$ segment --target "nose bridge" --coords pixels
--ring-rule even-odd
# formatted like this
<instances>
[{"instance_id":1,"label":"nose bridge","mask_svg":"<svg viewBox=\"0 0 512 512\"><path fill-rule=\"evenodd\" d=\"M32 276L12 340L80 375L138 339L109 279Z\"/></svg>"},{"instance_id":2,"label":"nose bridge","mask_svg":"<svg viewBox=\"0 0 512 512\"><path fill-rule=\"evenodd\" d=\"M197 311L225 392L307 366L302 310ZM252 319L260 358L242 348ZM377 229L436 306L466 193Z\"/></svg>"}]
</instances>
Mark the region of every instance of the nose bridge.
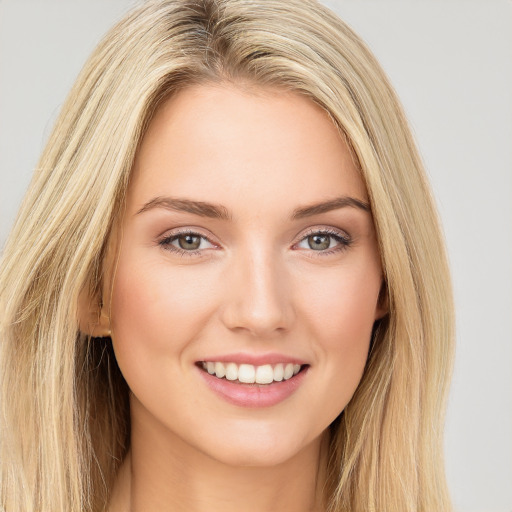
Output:
<instances>
[{"instance_id":1,"label":"nose bridge","mask_svg":"<svg viewBox=\"0 0 512 512\"><path fill-rule=\"evenodd\" d=\"M287 285L286 273L282 259L275 249L265 244L251 244L251 246L241 250L235 257L229 270L228 285L230 289L226 295L228 302L225 309L225 324L232 329L242 329L258 336L268 335L289 328L292 317L292 308L290 291Z\"/></svg>"}]
</instances>

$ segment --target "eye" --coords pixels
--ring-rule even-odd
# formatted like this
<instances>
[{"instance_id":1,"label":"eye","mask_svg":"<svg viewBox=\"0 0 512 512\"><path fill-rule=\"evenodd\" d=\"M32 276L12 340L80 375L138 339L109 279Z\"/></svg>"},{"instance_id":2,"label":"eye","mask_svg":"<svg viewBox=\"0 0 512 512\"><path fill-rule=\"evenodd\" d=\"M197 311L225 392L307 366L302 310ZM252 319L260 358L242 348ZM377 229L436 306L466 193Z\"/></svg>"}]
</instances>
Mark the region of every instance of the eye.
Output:
<instances>
[{"instance_id":1,"label":"eye","mask_svg":"<svg viewBox=\"0 0 512 512\"><path fill-rule=\"evenodd\" d=\"M172 234L159 241L159 245L167 250L184 255L193 255L205 249L215 248L215 245L207 238L201 234L189 231Z\"/></svg>"},{"instance_id":2,"label":"eye","mask_svg":"<svg viewBox=\"0 0 512 512\"><path fill-rule=\"evenodd\" d=\"M295 246L300 249L305 249L322 253L329 253L345 249L350 245L351 241L349 237L337 231L325 230L320 230L318 231L312 232L300 240L300 242Z\"/></svg>"},{"instance_id":3,"label":"eye","mask_svg":"<svg viewBox=\"0 0 512 512\"><path fill-rule=\"evenodd\" d=\"M178 247L184 250L198 250L201 245L202 239L200 236L192 234L185 234L177 237L172 243L177 242Z\"/></svg>"}]
</instances>

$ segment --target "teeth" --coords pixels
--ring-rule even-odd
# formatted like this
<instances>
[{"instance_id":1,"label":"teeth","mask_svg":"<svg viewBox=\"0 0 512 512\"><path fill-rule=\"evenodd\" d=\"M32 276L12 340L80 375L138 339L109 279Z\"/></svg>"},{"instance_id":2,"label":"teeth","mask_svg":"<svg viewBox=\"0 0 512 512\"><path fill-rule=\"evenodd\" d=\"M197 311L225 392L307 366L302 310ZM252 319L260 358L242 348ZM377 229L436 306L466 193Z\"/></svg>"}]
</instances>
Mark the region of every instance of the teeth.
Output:
<instances>
[{"instance_id":1,"label":"teeth","mask_svg":"<svg viewBox=\"0 0 512 512\"><path fill-rule=\"evenodd\" d=\"M233 381L238 379L238 366L234 363L228 363L226 366L225 371L226 369L226 374L225 376L227 380Z\"/></svg>"},{"instance_id":2,"label":"teeth","mask_svg":"<svg viewBox=\"0 0 512 512\"><path fill-rule=\"evenodd\" d=\"M242 383L253 384L253 383L262 384L269 384L275 381L279 382L284 380L288 380L300 371L302 365L290 363L279 363L273 366L269 364L258 366L247 364L243 364L215 362L207 361L209 362L202 362L202 366L209 374L214 375L219 378L225 378L231 381L237 380Z\"/></svg>"},{"instance_id":3,"label":"teeth","mask_svg":"<svg viewBox=\"0 0 512 512\"><path fill-rule=\"evenodd\" d=\"M274 380L277 381L282 381L284 377L284 365L280 363L281 364L277 364L274 368Z\"/></svg>"},{"instance_id":4,"label":"teeth","mask_svg":"<svg viewBox=\"0 0 512 512\"><path fill-rule=\"evenodd\" d=\"M256 382L260 384L268 384L274 381L274 373L273 369L271 365L264 365L262 366L258 366L256 370Z\"/></svg>"},{"instance_id":5,"label":"teeth","mask_svg":"<svg viewBox=\"0 0 512 512\"><path fill-rule=\"evenodd\" d=\"M243 383L255 383L256 371L254 365L244 364L240 364L238 371L238 380Z\"/></svg>"},{"instance_id":6,"label":"teeth","mask_svg":"<svg viewBox=\"0 0 512 512\"><path fill-rule=\"evenodd\" d=\"M294 364L289 363L285 366L284 371L284 379L286 380L292 377L293 375Z\"/></svg>"},{"instance_id":7,"label":"teeth","mask_svg":"<svg viewBox=\"0 0 512 512\"><path fill-rule=\"evenodd\" d=\"M224 364L221 362L216 362L215 365L215 373L217 377L221 378L225 376L226 374L226 370Z\"/></svg>"}]
</instances>

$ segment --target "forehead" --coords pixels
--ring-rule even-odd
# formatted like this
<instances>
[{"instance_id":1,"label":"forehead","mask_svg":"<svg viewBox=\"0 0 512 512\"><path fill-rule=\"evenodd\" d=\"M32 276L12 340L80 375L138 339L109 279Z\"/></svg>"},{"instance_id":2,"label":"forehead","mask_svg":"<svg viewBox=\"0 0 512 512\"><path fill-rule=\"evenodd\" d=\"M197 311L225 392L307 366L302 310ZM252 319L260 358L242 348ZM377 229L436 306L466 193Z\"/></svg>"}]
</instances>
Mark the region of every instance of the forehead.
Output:
<instances>
[{"instance_id":1,"label":"forehead","mask_svg":"<svg viewBox=\"0 0 512 512\"><path fill-rule=\"evenodd\" d=\"M276 88L259 88L243 89L231 84L190 86L169 99L159 108L150 124L137 154L128 196L134 207L140 206L152 196L170 195L188 197L198 200L233 203L238 198L253 199L262 206L266 204L316 201L345 194L366 200L366 191L351 153L338 130L326 112L305 96Z\"/></svg>"}]
</instances>

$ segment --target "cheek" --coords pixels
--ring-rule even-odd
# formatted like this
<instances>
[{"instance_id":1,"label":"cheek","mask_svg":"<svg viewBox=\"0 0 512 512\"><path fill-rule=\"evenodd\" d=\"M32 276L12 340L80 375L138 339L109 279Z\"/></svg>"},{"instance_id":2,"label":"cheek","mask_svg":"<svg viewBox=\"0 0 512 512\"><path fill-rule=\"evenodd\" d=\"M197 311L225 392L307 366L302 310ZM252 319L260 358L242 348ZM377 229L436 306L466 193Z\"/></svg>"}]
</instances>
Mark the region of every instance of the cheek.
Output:
<instances>
[{"instance_id":1,"label":"cheek","mask_svg":"<svg viewBox=\"0 0 512 512\"><path fill-rule=\"evenodd\" d=\"M150 368L154 365L175 364L177 360L170 357L181 354L200 332L215 306L213 299L203 291L208 288L208 277L198 269L192 272L188 269L168 266L161 256L158 260L149 258L142 251L124 252L118 263L112 292L111 321L114 345L118 360L123 372L133 366ZM144 260L144 265L139 264Z\"/></svg>"},{"instance_id":2,"label":"cheek","mask_svg":"<svg viewBox=\"0 0 512 512\"><path fill-rule=\"evenodd\" d=\"M373 326L376 318L377 304L381 281L379 266L367 266L333 273L330 277L326 276L322 283L306 283L311 291L307 295L307 300L304 304L303 311L307 311L307 319L311 336L315 341L316 359L326 362L322 369L324 378L321 384L323 392L320 396L326 396L331 421L341 412L350 400L361 379L367 359Z\"/></svg>"},{"instance_id":3,"label":"cheek","mask_svg":"<svg viewBox=\"0 0 512 512\"><path fill-rule=\"evenodd\" d=\"M178 401L180 410L186 411L194 405L194 394L187 394L190 390L182 387L186 379L178 379L174 377L190 371L190 349L203 330L216 307L212 298L204 292L211 284L207 275L199 269L171 267L161 254L155 257L143 249L124 250L118 262L112 291L111 312L112 340L118 364L133 394L157 417L161 413L159 404L167 403L170 410L174 410L173 401ZM177 397L189 396L183 404Z\"/></svg>"},{"instance_id":4,"label":"cheek","mask_svg":"<svg viewBox=\"0 0 512 512\"><path fill-rule=\"evenodd\" d=\"M369 339L377 313L377 304L381 281L379 269L373 266L360 266L333 271L321 281L304 283L309 291L304 295L307 299L307 307L309 320L317 329L319 338L338 346L358 345L361 340Z\"/></svg>"},{"instance_id":5,"label":"cheek","mask_svg":"<svg viewBox=\"0 0 512 512\"><path fill-rule=\"evenodd\" d=\"M127 325L132 329L143 330L146 334L150 334L152 329L175 330L188 325L191 317L197 318L197 314L209 306L207 297L204 293L204 276L199 272L187 272L187 270L166 265L165 261L152 261L157 259L145 258L143 253L139 255L134 250L134 254L126 254L118 263L113 289L112 302L112 321L115 332L127 331ZM139 264L143 261L144 265Z\"/></svg>"}]
</instances>

